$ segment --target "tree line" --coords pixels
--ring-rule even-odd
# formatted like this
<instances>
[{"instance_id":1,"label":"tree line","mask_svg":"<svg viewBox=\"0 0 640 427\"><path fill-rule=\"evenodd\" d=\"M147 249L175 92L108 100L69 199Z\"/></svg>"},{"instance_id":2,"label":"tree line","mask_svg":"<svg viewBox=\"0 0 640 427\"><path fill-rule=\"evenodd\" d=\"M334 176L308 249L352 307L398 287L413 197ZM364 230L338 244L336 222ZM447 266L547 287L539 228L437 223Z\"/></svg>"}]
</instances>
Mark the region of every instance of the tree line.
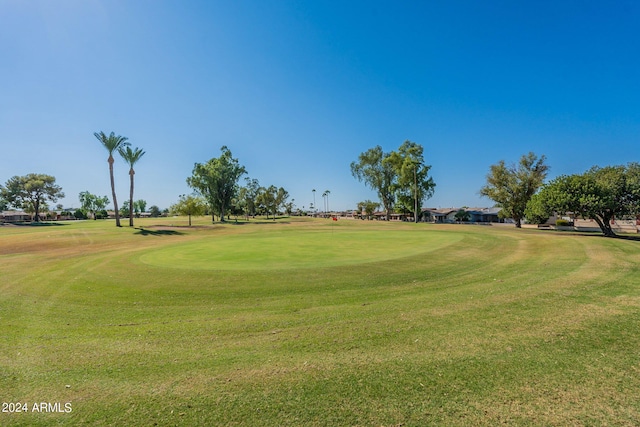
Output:
<instances>
[{"instance_id":1,"label":"tree line","mask_svg":"<svg viewBox=\"0 0 640 427\"><path fill-rule=\"evenodd\" d=\"M634 162L624 165L600 167L596 166L581 174L563 175L545 183L549 168L544 155L539 157L532 152L522 156L517 164L509 165L503 160L491 166L486 178L486 184L480 189L479 194L494 201L496 206L501 208L500 217L514 219L516 228L520 228L523 220L536 224L545 223L553 213L570 214L595 221L605 236L615 237L611 224L613 220L640 215L640 164ZM417 223L422 207L422 203L433 194L435 184L428 174L431 166L424 164L423 147L411 141L405 141L398 150L387 153L379 146L366 150L351 165L352 175L376 191L388 218L394 209L407 212L413 211ZM358 209L370 216L381 204L367 199L358 204ZM456 219L462 222L466 217L463 212L457 212Z\"/></svg>"},{"instance_id":2,"label":"tree line","mask_svg":"<svg viewBox=\"0 0 640 427\"><path fill-rule=\"evenodd\" d=\"M605 236L616 236L610 224L613 220L640 214L640 164L632 162L625 165L600 167L596 166L581 174L562 175L545 184L549 168L544 155L539 156L531 152L522 156L517 164L508 165L502 160L491 166L480 194L494 201L496 206L502 208L500 216L514 219L516 227L520 227L524 219L531 223L545 223L553 213L570 214L595 221ZM293 208L293 202L284 188L271 185L267 187L261 186L258 180L245 177L245 186L239 185L240 178L248 172L224 145L220 156L203 163L195 163L191 176L187 178L187 184L194 190L194 195L183 195L172 208L172 212L189 216L210 213L214 223L217 214L221 222L232 215L243 215L247 218L261 214L275 217L282 208L290 214ZM362 153L350 166L352 175L376 192L389 219L394 210L413 212L415 222L419 220L423 202L433 195L436 183L429 175L431 167L425 163L423 146L406 139L396 151L386 152L378 145ZM96 132L94 136L110 154L107 159L116 223L120 227L120 216L128 210L129 225L133 226L134 210L144 211L147 203L142 200L134 201L134 166L146 153L140 148L131 148L128 138L112 133ZM11 206L34 213L35 221L39 221L41 211L47 207L47 202L55 202L65 195L53 176L32 173L25 176L13 176L0 189L0 209L4 210ZM114 152L118 152L129 166L130 184L129 200L125 201L122 213L118 208L114 182ZM109 202L107 196L97 196L85 191L78 195L83 208L95 217ZM371 215L381 204L368 200L358 203L358 209ZM327 211L329 190L323 193Z\"/></svg>"},{"instance_id":3,"label":"tree line","mask_svg":"<svg viewBox=\"0 0 640 427\"><path fill-rule=\"evenodd\" d=\"M24 176L15 176L9 179L4 186L0 186L0 208L5 209L10 206L34 213L34 220L37 222L41 220L40 214L42 209L47 208L47 202L55 202L64 196L62 188L55 183L55 177L44 174L31 173ZM120 216L115 189L113 165L115 161L113 155L116 151L129 166L130 184L129 200L125 204L129 212L129 225L133 227L134 209L136 205L134 198L134 165L144 156L145 152L139 148L132 149L127 137L120 136L112 132L107 136L103 131L94 133L95 137L109 153L108 160L110 180L116 222L116 226L120 227ZM84 210L92 213L95 219L98 212L104 210L109 201L106 196L97 196L86 191L79 194L80 202ZM141 201L136 201L139 208Z\"/></svg>"},{"instance_id":4,"label":"tree line","mask_svg":"<svg viewBox=\"0 0 640 427\"><path fill-rule=\"evenodd\" d=\"M357 161L352 162L350 166L352 175L357 179L364 182L367 186L376 191L389 219L395 208L405 211L414 213L414 221L418 222L422 208L422 203L433 195L436 184L428 174L432 166L425 164L422 146L407 139L396 151L384 152L381 146L376 146L360 154ZM371 213L380 205L369 200L359 203L359 207Z\"/></svg>"},{"instance_id":5,"label":"tree line","mask_svg":"<svg viewBox=\"0 0 640 427\"><path fill-rule=\"evenodd\" d=\"M522 156L518 164L509 166L503 161L491 166L487 179L487 183L479 193L495 201L497 206L502 208L501 216L512 218L516 221L516 227L520 227L523 217L530 223L539 224L545 223L553 213L569 214L596 222L604 235L608 237L616 237L611 225L613 220L630 216L635 218L640 212L640 164L634 162L623 165L601 167L595 166L583 173L559 176L544 184L549 168L545 163L545 156L537 157L533 152Z\"/></svg>"},{"instance_id":6,"label":"tree line","mask_svg":"<svg viewBox=\"0 0 640 427\"><path fill-rule=\"evenodd\" d=\"M189 225L191 225L191 216L209 213L212 217L212 222L216 221L216 214L222 223L232 215L241 215L248 219L259 214L266 214L268 219L270 215L275 219L281 208L290 214L293 208L293 200L288 203L289 193L284 188L271 185L267 187L261 186L258 180L246 177L244 186L239 185L240 178L247 173L246 168L239 163L238 159L234 158L228 147L222 146L220 157L215 157L204 163L195 163L191 176L185 181L195 193L191 195L182 195L177 203L171 206L170 211L177 214L189 216Z\"/></svg>"}]
</instances>

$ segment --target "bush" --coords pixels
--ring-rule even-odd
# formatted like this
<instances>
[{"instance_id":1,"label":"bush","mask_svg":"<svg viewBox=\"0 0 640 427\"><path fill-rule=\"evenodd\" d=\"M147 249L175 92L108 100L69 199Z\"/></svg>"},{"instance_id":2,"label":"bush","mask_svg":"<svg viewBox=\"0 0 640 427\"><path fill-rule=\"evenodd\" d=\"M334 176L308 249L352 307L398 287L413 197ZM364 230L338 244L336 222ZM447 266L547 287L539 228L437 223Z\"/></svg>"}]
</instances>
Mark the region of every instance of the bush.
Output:
<instances>
[{"instance_id":1,"label":"bush","mask_svg":"<svg viewBox=\"0 0 640 427\"><path fill-rule=\"evenodd\" d=\"M83 210L79 209L77 209L74 213L74 217L77 219L87 219L87 215L86 214Z\"/></svg>"},{"instance_id":2,"label":"bush","mask_svg":"<svg viewBox=\"0 0 640 427\"><path fill-rule=\"evenodd\" d=\"M572 226L573 224L571 222L564 219L559 219L557 220L556 221L556 226Z\"/></svg>"}]
</instances>

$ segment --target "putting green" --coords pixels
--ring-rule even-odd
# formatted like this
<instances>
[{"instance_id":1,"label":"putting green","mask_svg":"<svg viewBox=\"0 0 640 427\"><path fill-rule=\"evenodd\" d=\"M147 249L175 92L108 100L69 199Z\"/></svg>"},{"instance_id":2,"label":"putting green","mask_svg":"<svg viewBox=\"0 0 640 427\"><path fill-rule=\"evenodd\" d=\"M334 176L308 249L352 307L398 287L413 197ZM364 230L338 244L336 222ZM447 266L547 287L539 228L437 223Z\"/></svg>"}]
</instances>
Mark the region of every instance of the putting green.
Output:
<instances>
[{"instance_id":1,"label":"putting green","mask_svg":"<svg viewBox=\"0 0 640 427\"><path fill-rule=\"evenodd\" d=\"M209 236L199 240L178 244L147 252L139 258L143 263L156 266L188 269L211 270L267 270L321 267L360 264L417 255L423 253L431 252L459 241L463 238L464 234L417 230L359 231L339 229L331 232L303 231L296 228L295 232L281 231L264 231L260 233Z\"/></svg>"}]
</instances>

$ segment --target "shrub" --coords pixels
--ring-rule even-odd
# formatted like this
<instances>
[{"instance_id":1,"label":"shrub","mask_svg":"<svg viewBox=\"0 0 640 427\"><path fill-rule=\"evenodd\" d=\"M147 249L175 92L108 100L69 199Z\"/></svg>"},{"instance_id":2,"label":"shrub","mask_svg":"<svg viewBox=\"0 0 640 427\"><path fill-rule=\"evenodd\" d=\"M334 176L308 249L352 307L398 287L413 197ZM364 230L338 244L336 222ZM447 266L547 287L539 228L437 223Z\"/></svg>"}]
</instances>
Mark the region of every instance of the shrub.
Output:
<instances>
[{"instance_id":1,"label":"shrub","mask_svg":"<svg viewBox=\"0 0 640 427\"><path fill-rule=\"evenodd\" d=\"M79 209L77 209L74 213L74 217L77 219L87 219L87 215L86 214L83 210Z\"/></svg>"},{"instance_id":2,"label":"shrub","mask_svg":"<svg viewBox=\"0 0 640 427\"><path fill-rule=\"evenodd\" d=\"M559 219L557 220L556 221L556 226L571 226L572 224L571 222L564 219Z\"/></svg>"}]
</instances>

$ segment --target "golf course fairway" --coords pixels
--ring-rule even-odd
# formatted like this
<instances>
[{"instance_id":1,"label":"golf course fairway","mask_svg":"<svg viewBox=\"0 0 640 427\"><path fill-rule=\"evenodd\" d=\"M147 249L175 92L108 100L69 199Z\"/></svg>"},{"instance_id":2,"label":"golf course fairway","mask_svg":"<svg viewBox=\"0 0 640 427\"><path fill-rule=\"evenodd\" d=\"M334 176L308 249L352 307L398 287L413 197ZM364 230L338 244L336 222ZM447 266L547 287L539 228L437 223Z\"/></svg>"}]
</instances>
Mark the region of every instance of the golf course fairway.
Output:
<instances>
[{"instance_id":1,"label":"golf course fairway","mask_svg":"<svg viewBox=\"0 0 640 427\"><path fill-rule=\"evenodd\" d=\"M633 236L611 240L597 234L517 229L500 226L418 224L351 220L329 220L293 217L211 224L210 218L199 218L188 228L186 218L136 219L136 227L115 227L113 221L84 221L0 227L0 389L2 426L90 425L95 426L493 426L640 425L640 242Z\"/></svg>"}]
</instances>

